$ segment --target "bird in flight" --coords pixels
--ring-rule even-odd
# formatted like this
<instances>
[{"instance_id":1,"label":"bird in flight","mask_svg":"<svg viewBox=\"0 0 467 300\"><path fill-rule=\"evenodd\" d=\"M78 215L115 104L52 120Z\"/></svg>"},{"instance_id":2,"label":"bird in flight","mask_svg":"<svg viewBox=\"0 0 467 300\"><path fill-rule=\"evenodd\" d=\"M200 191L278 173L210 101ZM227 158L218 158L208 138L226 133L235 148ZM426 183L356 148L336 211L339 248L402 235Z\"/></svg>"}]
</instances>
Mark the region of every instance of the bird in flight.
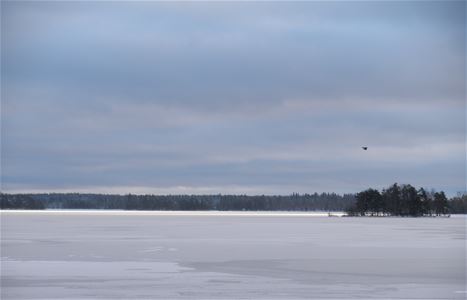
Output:
<instances>
[{"instance_id":1,"label":"bird in flight","mask_svg":"<svg viewBox=\"0 0 467 300\"><path fill-rule=\"evenodd\" d=\"M367 150L369 148L365 146L361 148L364 150Z\"/></svg>"}]
</instances>

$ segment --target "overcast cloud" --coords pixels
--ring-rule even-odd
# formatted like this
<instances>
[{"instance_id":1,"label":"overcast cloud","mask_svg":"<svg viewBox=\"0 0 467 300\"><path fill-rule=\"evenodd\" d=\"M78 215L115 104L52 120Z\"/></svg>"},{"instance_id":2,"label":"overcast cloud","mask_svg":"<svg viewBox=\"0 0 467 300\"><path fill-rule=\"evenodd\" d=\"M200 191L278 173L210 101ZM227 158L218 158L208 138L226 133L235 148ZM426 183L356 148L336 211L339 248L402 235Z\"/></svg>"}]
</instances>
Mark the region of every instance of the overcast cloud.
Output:
<instances>
[{"instance_id":1,"label":"overcast cloud","mask_svg":"<svg viewBox=\"0 0 467 300\"><path fill-rule=\"evenodd\" d=\"M1 90L2 137L1 142L1 191L79 191L125 193L215 193L288 194L294 192L356 192L368 187L382 188L396 182L444 190L451 194L465 190L465 101L466 9L464 1L364 2L237 2L174 2L56 2L2 1Z\"/></svg>"}]
</instances>

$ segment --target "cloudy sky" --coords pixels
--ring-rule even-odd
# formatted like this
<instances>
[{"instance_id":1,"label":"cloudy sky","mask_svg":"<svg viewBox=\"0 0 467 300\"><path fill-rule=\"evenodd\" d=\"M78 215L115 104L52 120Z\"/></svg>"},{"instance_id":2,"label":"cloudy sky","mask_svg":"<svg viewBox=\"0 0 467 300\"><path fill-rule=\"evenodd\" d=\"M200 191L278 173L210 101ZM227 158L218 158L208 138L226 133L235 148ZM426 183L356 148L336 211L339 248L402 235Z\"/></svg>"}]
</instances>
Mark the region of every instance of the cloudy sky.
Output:
<instances>
[{"instance_id":1,"label":"cloudy sky","mask_svg":"<svg viewBox=\"0 0 467 300\"><path fill-rule=\"evenodd\" d=\"M464 1L368 2L174 2L2 2L1 7L1 134L1 190L5 192L46 191L63 191L127 193L213 193L288 194L294 192L356 192L368 187L382 188L396 182L444 190L452 195L465 189L465 69L466 5Z\"/></svg>"}]
</instances>

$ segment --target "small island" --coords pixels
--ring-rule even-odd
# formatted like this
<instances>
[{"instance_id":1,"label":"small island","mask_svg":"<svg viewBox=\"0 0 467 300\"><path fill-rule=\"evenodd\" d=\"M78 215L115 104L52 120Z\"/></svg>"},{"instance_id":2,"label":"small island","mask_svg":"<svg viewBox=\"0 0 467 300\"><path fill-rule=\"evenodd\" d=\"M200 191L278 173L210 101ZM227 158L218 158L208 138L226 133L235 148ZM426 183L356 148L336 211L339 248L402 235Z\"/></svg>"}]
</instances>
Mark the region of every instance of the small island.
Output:
<instances>
[{"instance_id":1,"label":"small island","mask_svg":"<svg viewBox=\"0 0 467 300\"><path fill-rule=\"evenodd\" d=\"M443 191L437 192L433 191L428 193L424 188L417 189L409 184L398 185L396 182L388 188L384 189L380 192L376 189L370 188L355 195L355 204L349 207L346 211L348 216L408 216L412 217L433 216L443 216L448 217L452 213L459 211L465 212L466 196L454 198L449 201Z\"/></svg>"}]
</instances>

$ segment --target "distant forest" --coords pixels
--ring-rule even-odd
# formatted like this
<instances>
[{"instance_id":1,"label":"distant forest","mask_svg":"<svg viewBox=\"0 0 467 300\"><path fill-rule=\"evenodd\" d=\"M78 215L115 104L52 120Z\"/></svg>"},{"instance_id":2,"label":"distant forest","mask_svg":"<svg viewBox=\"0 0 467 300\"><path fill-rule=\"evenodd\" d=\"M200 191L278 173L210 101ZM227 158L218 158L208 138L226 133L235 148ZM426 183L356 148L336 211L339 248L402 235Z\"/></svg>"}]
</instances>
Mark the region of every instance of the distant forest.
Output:
<instances>
[{"instance_id":1,"label":"distant forest","mask_svg":"<svg viewBox=\"0 0 467 300\"><path fill-rule=\"evenodd\" d=\"M228 211L232 210L259 211L342 211L354 204L355 199L353 194L338 195L334 193L310 194L294 194L287 196L270 196L262 195L258 196L236 195L135 195L131 194L123 195L95 194L67 193L33 194L9 194L1 193L1 209L112 209L135 210L213 210Z\"/></svg>"},{"instance_id":2,"label":"distant forest","mask_svg":"<svg viewBox=\"0 0 467 300\"><path fill-rule=\"evenodd\" d=\"M341 195L334 193L294 194L286 196L279 196L261 195L257 196L237 195L140 195L129 194L125 195L101 194L64 193L16 194L0 193L0 209L109 209L132 210L180 210L184 211L195 210L246 211L345 211L350 215L386 215L417 216L443 214L467 214L467 195L459 195L448 200L443 192L426 191L422 189L417 190L410 185L399 185L395 184L381 192L371 189L355 194L347 194Z\"/></svg>"}]
</instances>

